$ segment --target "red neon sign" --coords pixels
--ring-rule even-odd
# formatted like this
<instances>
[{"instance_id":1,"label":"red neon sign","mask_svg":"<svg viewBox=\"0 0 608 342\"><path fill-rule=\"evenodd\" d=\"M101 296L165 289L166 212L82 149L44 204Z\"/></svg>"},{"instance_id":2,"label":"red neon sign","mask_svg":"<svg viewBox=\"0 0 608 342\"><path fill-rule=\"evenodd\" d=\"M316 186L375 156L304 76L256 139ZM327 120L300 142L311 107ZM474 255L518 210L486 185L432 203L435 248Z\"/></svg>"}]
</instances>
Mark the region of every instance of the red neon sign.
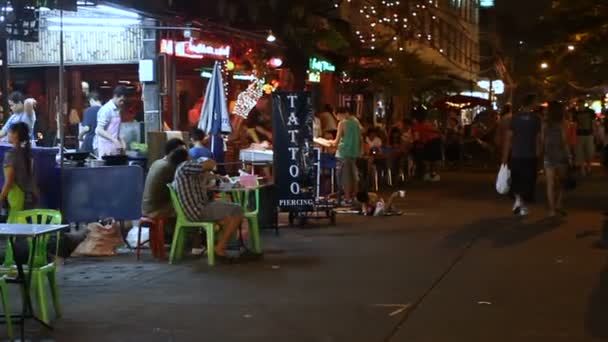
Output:
<instances>
[{"instance_id":1,"label":"red neon sign","mask_svg":"<svg viewBox=\"0 0 608 342\"><path fill-rule=\"evenodd\" d=\"M161 40L160 52L178 57L194 59L202 59L207 56L216 58L227 59L230 57L230 53L231 47L228 45L217 47L209 45L203 42L180 41L166 40Z\"/></svg>"}]
</instances>

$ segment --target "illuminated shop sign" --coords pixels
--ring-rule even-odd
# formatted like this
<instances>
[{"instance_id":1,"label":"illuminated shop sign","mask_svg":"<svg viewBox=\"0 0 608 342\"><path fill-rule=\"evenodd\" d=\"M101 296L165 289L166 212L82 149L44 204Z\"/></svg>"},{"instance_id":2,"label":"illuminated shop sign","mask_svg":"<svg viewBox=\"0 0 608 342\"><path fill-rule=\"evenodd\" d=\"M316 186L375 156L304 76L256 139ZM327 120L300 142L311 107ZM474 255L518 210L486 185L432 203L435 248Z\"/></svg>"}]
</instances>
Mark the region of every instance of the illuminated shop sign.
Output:
<instances>
[{"instance_id":1,"label":"illuminated shop sign","mask_svg":"<svg viewBox=\"0 0 608 342\"><path fill-rule=\"evenodd\" d=\"M311 71L324 72L334 72L337 70L336 69L335 65L331 64L331 63L324 60L322 60L312 57L314 58L310 58L309 63L309 67Z\"/></svg>"},{"instance_id":2,"label":"illuminated shop sign","mask_svg":"<svg viewBox=\"0 0 608 342\"><path fill-rule=\"evenodd\" d=\"M202 59L206 57L209 57L226 59L230 57L230 53L231 47L227 45L218 47L216 46L209 45L203 42L185 41L161 40L161 45L160 49L161 53L172 55L179 57L194 59Z\"/></svg>"},{"instance_id":3,"label":"illuminated shop sign","mask_svg":"<svg viewBox=\"0 0 608 342\"><path fill-rule=\"evenodd\" d=\"M308 76L308 81L312 83L320 83L321 81L321 73L316 71L309 71Z\"/></svg>"},{"instance_id":4,"label":"illuminated shop sign","mask_svg":"<svg viewBox=\"0 0 608 342\"><path fill-rule=\"evenodd\" d=\"M237 73L239 74L234 74L232 77L233 80L244 81L256 81L257 79L254 75L250 74L242 73ZM212 73L211 70L207 69L202 69L200 75L201 77L210 79L212 77Z\"/></svg>"}]
</instances>

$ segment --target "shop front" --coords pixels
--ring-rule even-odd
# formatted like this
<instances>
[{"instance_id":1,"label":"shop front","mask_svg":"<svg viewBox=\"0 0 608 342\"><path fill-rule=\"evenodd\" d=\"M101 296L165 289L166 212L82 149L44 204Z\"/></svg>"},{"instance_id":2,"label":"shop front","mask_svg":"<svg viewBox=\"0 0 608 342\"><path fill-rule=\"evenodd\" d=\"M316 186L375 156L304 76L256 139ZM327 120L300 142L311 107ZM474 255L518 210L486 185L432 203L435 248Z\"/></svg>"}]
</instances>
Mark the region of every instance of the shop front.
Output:
<instances>
[{"instance_id":1,"label":"shop front","mask_svg":"<svg viewBox=\"0 0 608 342\"><path fill-rule=\"evenodd\" d=\"M65 138L64 149L77 149L78 126L84 110L88 105L87 96L91 91L99 92L104 103L110 99L116 86L123 85L132 90L123 113L121 131L139 133L137 120L142 117L141 88L138 75L138 66L143 46L143 16L128 9L93 4L89 6L78 6L77 11L60 11L43 8L38 9L39 38L31 41L9 40L7 57L11 90L22 92L27 97L36 99L37 132L43 137L33 152L37 167L36 173L44 207L61 210L67 222L90 222L106 217L113 217L119 220L139 219L144 170L138 166L121 165L113 166L84 166L84 162L73 162L61 159L57 143L62 133ZM141 142L141 134L136 134L132 141ZM0 145L0 153L11 147Z\"/></svg>"},{"instance_id":2,"label":"shop front","mask_svg":"<svg viewBox=\"0 0 608 342\"><path fill-rule=\"evenodd\" d=\"M95 6L79 6L76 12L64 12L61 16L59 11L41 9L39 15L39 40L34 42L8 40L8 63L10 70L10 88L37 100L37 130L44 138L43 144L52 146L58 131L57 126L59 107L59 66L61 61L60 40L60 31L63 30L63 59L65 79L63 93L64 132L66 137L66 147L77 148L78 125L84 110L88 105L86 98L89 92L94 91L100 93L103 101L110 100L114 87L121 84L131 88L133 92L123 122L132 122L141 114L140 87L138 80L138 65L142 47L143 32L141 25L143 17L131 11L102 5Z\"/></svg>"}]
</instances>

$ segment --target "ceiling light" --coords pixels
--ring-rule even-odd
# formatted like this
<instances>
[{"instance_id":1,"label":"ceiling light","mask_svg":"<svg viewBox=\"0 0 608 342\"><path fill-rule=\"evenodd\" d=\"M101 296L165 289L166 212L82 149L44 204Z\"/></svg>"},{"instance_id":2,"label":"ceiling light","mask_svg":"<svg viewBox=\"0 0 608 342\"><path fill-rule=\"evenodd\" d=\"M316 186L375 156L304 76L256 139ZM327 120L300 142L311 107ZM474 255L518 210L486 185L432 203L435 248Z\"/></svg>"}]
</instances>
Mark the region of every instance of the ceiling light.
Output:
<instances>
[{"instance_id":1,"label":"ceiling light","mask_svg":"<svg viewBox=\"0 0 608 342\"><path fill-rule=\"evenodd\" d=\"M140 19L130 18L105 18L97 17L99 18L85 17L63 17L63 24L73 24L96 25L102 25L115 26L122 25L127 26L132 25L136 25L140 23ZM61 23L61 17L51 17L46 20L52 23Z\"/></svg>"},{"instance_id":2,"label":"ceiling light","mask_svg":"<svg viewBox=\"0 0 608 342\"><path fill-rule=\"evenodd\" d=\"M274 42L276 41L276 37L273 33L272 30L269 30L268 33L268 35L266 39L269 42Z\"/></svg>"}]
</instances>

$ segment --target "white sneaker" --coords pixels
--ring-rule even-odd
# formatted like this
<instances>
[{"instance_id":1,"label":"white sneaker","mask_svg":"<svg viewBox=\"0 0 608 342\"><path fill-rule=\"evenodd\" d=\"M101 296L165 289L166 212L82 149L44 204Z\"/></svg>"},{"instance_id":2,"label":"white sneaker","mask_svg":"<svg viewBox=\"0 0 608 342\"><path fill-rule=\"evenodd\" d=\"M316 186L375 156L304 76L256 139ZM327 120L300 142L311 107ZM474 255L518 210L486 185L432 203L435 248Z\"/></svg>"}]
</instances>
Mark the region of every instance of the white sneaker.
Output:
<instances>
[{"instance_id":1,"label":"white sneaker","mask_svg":"<svg viewBox=\"0 0 608 342\"><path fill-rule=\"evenodd\" d=\"M192 250L191 252L193 256L201 256L205 251L205 249L203 248L192 248Z\"/></svg>"},{"instance_id":2,"label":"white sneaker","mask_svg":"<svg viewBox=\"0 0 608 342\"><path fill-rule=\"evenodd\" d=\"M431 176L430 181L433 182L440 182L441 178L439 174L434 174L436 175Z\"/></svg>"},{"instance_id":3,"label":"white sneaker","mask_svg":"<svg viewBox=\"0 0 608 342\"><path fill-rule=\"evenodd\" d=\"M524 217L528 216L529 215L529 211L528 208L524 207L521 207L519 212L519 216Z\"/></svg>"}]
</instances>

